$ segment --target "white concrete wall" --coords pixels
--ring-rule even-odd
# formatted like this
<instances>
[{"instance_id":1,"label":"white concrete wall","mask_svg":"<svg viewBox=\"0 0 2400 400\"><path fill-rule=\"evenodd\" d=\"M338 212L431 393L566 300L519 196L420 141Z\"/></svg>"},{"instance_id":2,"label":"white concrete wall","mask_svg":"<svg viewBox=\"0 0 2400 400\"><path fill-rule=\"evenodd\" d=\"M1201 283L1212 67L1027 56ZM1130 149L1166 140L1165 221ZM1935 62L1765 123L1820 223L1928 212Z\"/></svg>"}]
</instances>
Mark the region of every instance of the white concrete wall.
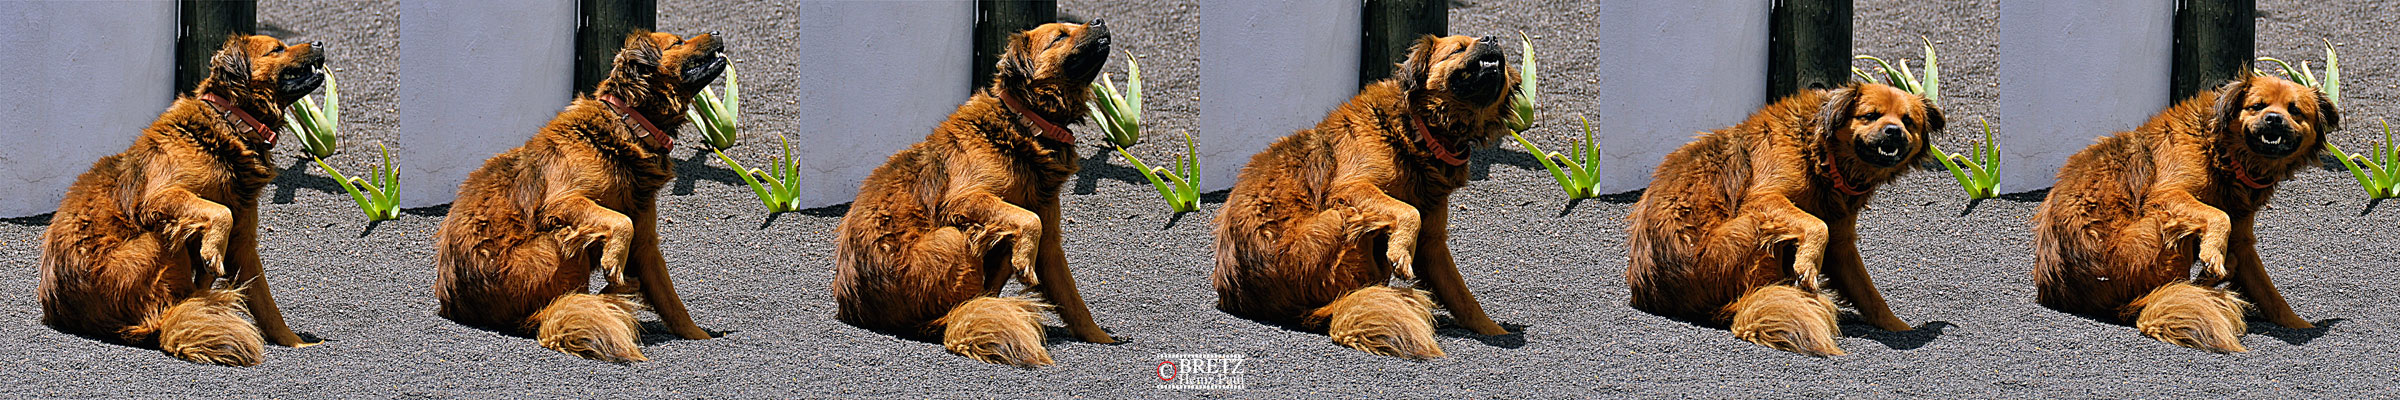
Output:
<instances>
[{"instance_id":1,"label":"white concrete wall","mask_svg":"<svg viewBox=\"0 0 2400 400\"><path fill-rule=\"evenodd\" d=\"M2000 94L1998 139L2002 150L2000 192L2022 192L2051 187L2058 171L2068 157L2093 143L2094 138L2134 128L2167 105L2170 80L2173 2L2165 1L2114 1L2048 2L2000 2L1999 90Z\"/></svg>"},{"instance_id":2,"label":"white concrete wall","mask_svg":"<svg viewBox=\"0 0 2400 400\"><path fill-rule=\"evenodd\" d=\"M1641 0L1609 2L1588 24L1604 39L1592 46L1598 68L1588 71L1543 70L1545 80L1583 79L1587 74L1599 79L1591 107L1578 110L1545 109L1545 113L1579 112L1590 118L1604 157L1598 189L1605 194L1646 188L1653 171L1669 152L1691 141L1698 132L1727 128L1756 112L1765 102L1769 4L1751 0ZM1561 125L1542 129L1581 130L1580 126Z\"/></svg>"},{"instance_id":3,"label":"white concrete wall","mask_svg":"<svg viewBox=\"0 0 2400 400\"><path fill-rule=\"evenodd\" d=\"M400 2L399 87L400 141L406 148L394 151L402 170L400 197L402 207L421 207L451 202L464 178L491 156L523 143L564 108L572 95L572 50L576 5L570 1L417 0Z\"/></svg>"},{"instance_id":4,"label":"white concrete wall","mask_svg":"<svg viewBox=\"0 0 2400 400\"><path fill-rule=\"evenodd\" d=\"M765 97L765 92L744 91L744 102L796 101L798 113L783 115L745 115L745 121L760 119L789 119L797 131L783 132L792 138L802 166L800 205L808 208L851 202L865 176L895 152L921 140L960 106L970 94L973 3L966 1L903 2L842 2L795 3L794 20L783 23L793 35L801 32L908 33L904 35L872 34L853 40L791 40L795 48L775 51L785 55L818 55L799 60L793 76L762 76L745 69L743 78L797 81L800 92L776 94L784 99ZM753 130L743 132L747 146L775 146L772 132ZM763 166L763 160L744 160L747 166Z\"/></svg>"},{"instance_id":5,"label":"white concrete wall","mask_svg":"<svg viewBox=\"0 0 2400 400\"><path fill-rule=\"evenodd\" d=\"M1251 1L1211 1L1200 4L1201 66L1199 140L1202 191L1230 189L1240 168L1274 140L1315 125L1334 108L1356 94L1362 18L1359 1L1325 1L1291 2ZM1246 45L1253 43L1276 43L1275 47Z\"/></svg>"},{"instance_id":6,"label":"white concrete wall","mask_svg":"<svg viewBox=\"0 0 2400 400\"><path fill-rule=\"evenodd\" d=\"M0 138L11 145L0 146L0 218L36 215L54 211L68 186L98 158L125 150L171 103L176 14L174 2L32 2L6 4L0 14L0 54L19 55L0 60L0 92Z\"/></svg>"}]
</instances>

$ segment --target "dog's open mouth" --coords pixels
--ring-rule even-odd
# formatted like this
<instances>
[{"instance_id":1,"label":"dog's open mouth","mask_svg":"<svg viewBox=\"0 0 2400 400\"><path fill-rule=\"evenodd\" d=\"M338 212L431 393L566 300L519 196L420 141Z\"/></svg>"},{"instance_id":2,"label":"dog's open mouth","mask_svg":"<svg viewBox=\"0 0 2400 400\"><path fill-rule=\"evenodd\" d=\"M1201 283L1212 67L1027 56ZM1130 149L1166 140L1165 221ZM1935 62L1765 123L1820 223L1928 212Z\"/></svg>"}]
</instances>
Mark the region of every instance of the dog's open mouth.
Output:
<instances>
[{"instance_id":1,"label":"dog's open mouth","mask_svg":"<svg viewBox=\"0 0 2400 400\"><path fill-rule=\"evenodd\" d=\"M2271 158L2278 158L2295 153L2299 150L2300 139L2288 125L2278 124L2267 124L2253 130L2247 141L2248 146L2255 152Z\"/></svg>"},{"instance_id":2,"label":"dog's open mouth","mask_svg":"<svg viewBox=\"0 0 2400 400\"><path fill-rule=\"evenodd\" d=\"M324 82L324 75L314 67L306 66L294 66L284 70L278 78L276 99L279 104L288 104L316 91Z\"/></svg>"},{"instance_id":3,"label":"dog's open mouth","mask_svg":"<svg viewBox=\"0 0 2400 400\"><path fill-rule=\"evenodd\" d=\"M720 53L705 55L700 59L691 61L681 74L687 79L683 82L684 92L695 93L715 80L721 75L728 65L727 58Z\"/></svg>"},{"instance_id":4,"label":"dog's open mouth","mask_svg":"<svg viewBox=\"0 0 2400 400\"><path fill-rule=\"evenodd\" d=\"M1064 62L1066 70L1070 72L1069 77L1074 78L1076 82L1090 82L1098 76L1106 62L1110 51L1112 39L1104 20L1097 19L1086 25L1086 32L1075 44L1075 54L1069 55Z\"/></svg>"}]
</instances>

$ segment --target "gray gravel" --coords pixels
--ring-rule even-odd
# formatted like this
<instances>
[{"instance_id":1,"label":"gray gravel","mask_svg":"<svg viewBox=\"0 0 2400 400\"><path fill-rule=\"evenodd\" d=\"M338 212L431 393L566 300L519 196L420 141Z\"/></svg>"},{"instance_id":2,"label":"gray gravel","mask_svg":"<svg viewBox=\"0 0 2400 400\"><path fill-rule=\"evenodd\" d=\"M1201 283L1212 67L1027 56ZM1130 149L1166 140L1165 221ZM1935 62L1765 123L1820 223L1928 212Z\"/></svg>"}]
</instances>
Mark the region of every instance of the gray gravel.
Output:
<instances>
[{"instance_id":1,"label":"gray gravel","mask_svg":"<svg viewBox=\"0 0 2400 400\"><path fill-rule=\"evenodd\" d=\"M368 230L343 195L291 171L269 192L291 196L265 205L262 254L293 327L329 341L306 349L270 348L263 366L239 369L185 364L154 351L103 343L42 328L31 292L43 216L0 221L0 285L21 289L0 297L0 376L0 397L894 397L1536 397L2190 397L2281 397L2387 393L2396 379L2391 300L2400 296L2380 268L2400 263L2400 243L2372 234L2400 223L2394 209L2359 216L2363 202L2345 173L2311 171L2288 183L2260 224L2262 254L2298 313L2327 327L2306 332L2259 326L2243 339L2252 353L2214 356L2145 339L2125 326L2058 313L2032 304L2026 225L2039 194L1987 201L1965 216L1959 190L1940 173L1918 173L1883 189L1862 223L1863 255L1897 314L1923 329L1895 334L1850 321L1839 344L1852 355L1822 359L1797 356L1737 341L1724 331L1647 315L1625 306L1623 220L1635 193L1565 205L1537 164L1512 145L1476 153L1483 178L1457 195L1453 245L1469 283L1495 319L1525 334L1482 338L1453 327L1439 341L1451 357L1424 363L1373 356L1333 345L1321 334L1285 330L1226 315L1210 307L1208 230L1216 202L1176 219L1165 212L1146 183L1121 168L1076 182L1064 200L1069 259L1098 320L1124 342L1112 346L1053 340L1058 366L1029 371L983 364L944 353L939 346L851 327L831 320L829 235L843 207L764 217L746 188L714 163L689 162L662 202L666 257L698 324L726 334L701 342L650 335L646 363L619 365L581 360L536 347L531 341L452 324L432 315L429 238L445 208L418 209ZM1991 113L1992 2L1967 11L1923 1L1860 3L1860 52L1911 55L1918 34L1941 38L1953 72L1953 116ZM2343 43L2357 110L2390 100L2400 50L2381 42L2395 12L2333 3L2334 10L2263 12L2261 54L2308 55L2317 36ZM1164 50L1193 46L1194 7L1065 1L1069 16L1108 18L1128 50L1148 56L1154 91L1188 93L1196 87L1196 56ZM1590 4L1478 1L1454 7L1453 32L1482 35L1531 28L1578 40L1574 16ZM750 39L732 42L747 57L796 57L774 53L773 6L704 10L695 1L662 1L662 29L718 29ZM1167 353L1227 353L1247 356L1249 392L1168 392L1157 389L1149 369ZM333 26L283 25L281 7L262 3L263 20L310 37L390 37L390 24L352 15ZM1192 103L1161 95L1150 111L1155 133L1191 128ZM1543 49L1554 77L1607 75L1574 67L1576 49ZM1554 111L1573 110L1580 79L1553 79ZM1868 19L1940 18L1934 24L1891 24ZM1565 129L1542 129L1535 141L1564 141ZM388 20L392 2L323 11L382 10ZM2292 1L2262 1L2262 9L2292 10ZM1546 124L1564 127L1566 112L1553 112ZM361 122L347 129L387 136Z\"/></svg>"}]
</instances>

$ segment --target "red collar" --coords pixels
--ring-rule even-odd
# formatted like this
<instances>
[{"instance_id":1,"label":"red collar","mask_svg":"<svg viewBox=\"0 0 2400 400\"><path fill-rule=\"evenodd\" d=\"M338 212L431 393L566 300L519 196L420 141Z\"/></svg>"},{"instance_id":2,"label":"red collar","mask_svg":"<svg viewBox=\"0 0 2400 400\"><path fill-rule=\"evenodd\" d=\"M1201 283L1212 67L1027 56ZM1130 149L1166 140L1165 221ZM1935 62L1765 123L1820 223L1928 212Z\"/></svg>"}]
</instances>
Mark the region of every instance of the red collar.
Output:
<instances>
[{"instance_id":1,"label":"red collar","mask_svg":"<svg viewBox=\"0 0 2400 400\"><path fill-rule=\"evenodd\" d=\"M609 105L621 116L621 120L630 118L637 129L637 137L656 149L663 150L672 150L673 138L665 133L648 120L646 116L626 105L615 96L603 94L597 97Z\"/></svg>"},{"instance_id":2,"label":"red collar","mask_svg":"<svg viewBox=\"0 0 2400 400\"><path fill-rule=\"evenodd\" d=\"M276 142L277 138L276 132L270 127L255 118L247 112L236 106L230 101L213 93L204 93L199 98L215 105L244 123L246 128L264 144L266 149L272 149Z\"/></svg>"},{"instance_id":3,"label":"red collar","mask_svg":"<svg viewBox=\"0 0 2400 400\"><path fill-rule=\"evenodd\" d=\"M1414 112L1410 112L1411 123L1421 142L1440 160L1452 166L1464 166L1468 161L1461 157L1461 153L1453 153L1432 135L1420 115Z\"/></svg>"},{"instance_id":4,"label":"red collar","mask_svg":"<svg viewBox=\"0 0 2400 400\"><path fill-rule=\"evenodd\" d=\"M2245 164L2238 159L2239 158L2228 158L2237 181L2246 187L2255 190L2262 190L2274 187L2277 182L2268 182L2262 183L2257 181L2254 177L2249 174Z\"/></svg>"},{"instance_id":5,"label":"red collar","mask_svg":"<svg viewBox=\"0 0 2400 400\"><path fill-rule=\"evenodd\" d=\"M1846 195L1853 196L1863 196L1868 194L1868 191L1860 189L1852 185L1841 172L1838 168L1831 154L1827 153L1821 163L1825 167L1827 177L1832 183L1836 190Z\"/></svg>"},{"instance_id":6,"label":"red collar","mask_svg":"<svg viewBox=\"0 0 2400 400\"><path fill-rule=\"evenodd\" d=\"M1046 120L1025 106L1022 102L1005 90L994 89L998 96L1011 111L1024 117L1032 122L1042 132L1042 136L1057 141L1067 144L1075 144L1075 138L1070 131Z\"/></svg>"}]
</instances>

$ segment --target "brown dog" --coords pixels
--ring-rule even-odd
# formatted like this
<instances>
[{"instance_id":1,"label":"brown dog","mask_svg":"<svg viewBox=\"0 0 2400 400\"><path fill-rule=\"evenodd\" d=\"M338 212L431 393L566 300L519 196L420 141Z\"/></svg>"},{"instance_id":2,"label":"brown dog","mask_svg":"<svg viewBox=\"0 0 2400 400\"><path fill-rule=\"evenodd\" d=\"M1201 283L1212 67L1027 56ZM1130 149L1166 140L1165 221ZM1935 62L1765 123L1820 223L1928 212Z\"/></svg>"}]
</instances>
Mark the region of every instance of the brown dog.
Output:
<instances>
[{"instance_id":1,"label":"brown dog","mask_svg":"<svg viewBox=\"0 0 2400 400\"><path fill-rule=\"evenodd\" d=\"M261 333L280 346L309 346L286 325L269 291L257 250L257 194L277 175L269 156L286 106L322 85L323 55L315 44L287 45L269 36L233 35L210 60L210 74L188 95L178 98L125 152L100 159L71 186L45 233L37 296L43 307L43 322L60 330L141 345L156 345L173 356L195 362L229 365L255 365L261 358ZM255 327L239 315L246 312L256 317ZM219 282L230 271L232 280Z\"/></svg>"},{"instance_id":2,"label":"brown dog","mask_svg":"<svg viewBox=\"0 0 2400 400\"><path fill-rule=\"evenodd\" d=\"M1437 299L1464 326L1484 336L1509 333L1486 316L1465 285L1447 246L1448 195L1467 183L1466 151L1507 133L1504 121L1514 113L1505 105L1518 79L1506 66L1506 58L1492 37L1420 37L1392 78L1369 85L1316 126L1274 142L1245 166L1215 222L1216 267L1212 279L1219 295L1219 308L1235 315L1326 331L1335 342L1371 353L1421 360L1445 355L1433 340L1431 307ZM1406 280L1424 277L1416 285L1434 291L1431 299L1421 290L1386 286L1393 276Z\"/></svg>"},{"instance_id":3,"label":"brown dog","mask_svg":"<svg viewBox=\"0 0 2400 400\"><path fill-rule=\"evenodd\" d=\"M658 245L656 193L675 176L668 153L691 98L726 69L721 40L707 33L686 39L670 34L637 31L615 57L613 69L590 96L581 96L524 145L493 157L468 177L436 236L436 292L442 316L464 324L513 333L534 333L544 347L591 359L615 362L645 361L638 348L632 294L639 293L678 337L703 340L713 336L693 323L672 286ZM598 295L587 294L590 276L597 268L609 284Z\"/></svg>"},{"instance_id":4,"label":"brown dog","mask_svg":"<svg viewBox=\"0 0 2400 400\"><path fill-rule=\"evenodd\" d=\"M1816 356L1844 354L1832 341L1837 332L1834 302L1820 292L1820 276L1872 324L1892 332L1912 329L1890 311L1868 276L1856 246L1856 217L1877 187L1899 177L1926 155L1931 133L1944 127L1942 113L1922 98L1888 85L1855 83L1837 89L1804 91L1776 101L1736 126L1704 134L1666 157L1629 218L1630 263L1626 273L1633 307L1664 316L1727 324L1737 338L1778 349Z\"/></svg>"},{"instance_id":5,"label":"brown dog","mask_svg":"<svg viewBox=\"0 0 2400 400\"><path fill-rule=\"evenodd\" d=\"M1059 187L1078 170L1073 134L1061 127L1084 120L1089 86L1107 59L1110 38L1104 23L1096 20L1088 25L1053 23L1010 36L990 87L977 93L919 143L897 153L868 176L836 231L836 265L832 293L838 304L837 319L853 325L915 337L940 337L948 350L984 362L1030 367L1052 364L1044 345L1039 311L1049 306L1026 299L998 297L1012 275L1055 305L1070 330L1087 343L1114 343L1094 322L1068 270L1060 238Z\"/></svg>"},{"instance_id":6,"label":"brown dog","mask_svg":"<svg viewBox=\"0 0 2400 400\"><path fill-rule=\"evenodd\" d=\"M2240 80L2175 104L2133 131L2108 136L2070 158L2034 219L2038 303L2061 311L2118 317L2133 322L2144 334L2170 343L2219 353L2246 351L2236 336L2246 331L2243 317L2252 301L2267 320L2295 329L2314 327L2296 315L2269 279L2255 247L2254 224L2278 183L2316 162L2326 133L2339 129L2339 113L2325 96L2308 87L2273 77L2245 76ZM2195 278L2190 270L2195 261L2203 267Z\"/></svg>"}]
</instances>

